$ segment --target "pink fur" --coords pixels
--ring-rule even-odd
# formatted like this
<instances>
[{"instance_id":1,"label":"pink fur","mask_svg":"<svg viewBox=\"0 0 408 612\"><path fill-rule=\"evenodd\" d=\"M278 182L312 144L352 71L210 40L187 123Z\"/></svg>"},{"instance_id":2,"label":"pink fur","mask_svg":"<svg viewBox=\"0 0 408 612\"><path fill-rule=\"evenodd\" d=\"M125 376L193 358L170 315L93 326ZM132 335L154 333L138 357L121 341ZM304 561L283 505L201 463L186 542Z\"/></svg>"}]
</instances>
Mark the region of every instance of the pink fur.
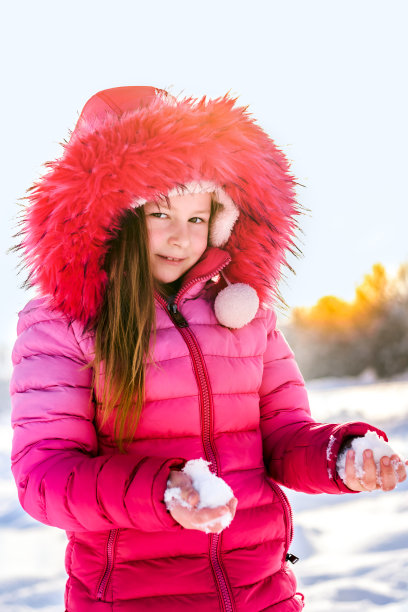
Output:
<instances>
[{"instance_id":1,"label":"pink fur","mask_svg":"<svg viewBox=\"0 0 408 612\"><path fill-rule=\"evenodd\" d=\"M249 115L246 108L237 106L235 99L227 95L213 100L188 98L167 102L162 95L153 97L149 105L121 114L111 112L92 118L90 124L83 116L66 147L62 158L48 164L49 172L28 192L29 205L25 213L23 246L26 262L31 271L30 282L39 286L44 293L53 295L54 305L65 313L86 323L94 320L98 314L106 285L106 275L102 268L108 240L118 227L121 215L138 198L149 200L162 196L178 185L198 180L212 181L222 187L241 212L225 248L233 259L225 271L229 281L247 283L254 287L263 305L270 306L276 298L276 286L287 248L294 249L295 217L299 211L295 200L294 179L290 174L288 161L270 138Z\"/></svg>"}]
</instances>

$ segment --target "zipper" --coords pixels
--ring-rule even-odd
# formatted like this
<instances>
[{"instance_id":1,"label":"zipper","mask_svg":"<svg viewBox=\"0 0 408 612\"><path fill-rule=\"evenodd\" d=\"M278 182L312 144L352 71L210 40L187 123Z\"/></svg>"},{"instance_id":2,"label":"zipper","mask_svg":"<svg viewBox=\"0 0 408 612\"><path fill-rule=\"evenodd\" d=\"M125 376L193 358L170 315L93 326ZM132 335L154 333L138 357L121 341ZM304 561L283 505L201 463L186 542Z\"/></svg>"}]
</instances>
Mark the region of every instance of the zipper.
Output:
<instances>
[{"instance_id":1,"label":"zipper","mask_svg":"<svg viewBox=\"0 0 408 612\"><path fill-rule=\"evenodd\" d=\"M279 498L283 507L285 516L286 527L285 542L285 546L283 558L283 562L288 561L288 560L295 564L299 559L294 555L290 555L288 552L293 539L293 517L292 510L290 504L286 495L280 487L271 480L267 478L268 483Z\"/></svg>"},{"instance_id":2,"label":"zipper","mask_svg":"<svg viewBox=\"0 0 408 612\"><path fill-rule=\"evenodd\" d=\"M222 562L220 557L221 541L221 534L210 534L209 538L210 540L210 554L211 566L215 577L215 581L220 591L221 597L220 601L222 608L225 612L232 612L236 609L233 604L233 598L232 594L225 571L222 566Z\"/></svg>"},{"instance_id":3,"label":"zipper","mask_svg":"<svg viewBox=\"0 0 408 612\"><path fill-rule=\"evenodd\" d=\"M113 562L114 552L115 546L119 531L119 529L114 529L109 532L109 534L106 546L106 562L104 572L100 581L99 586L97 592L97 600L102 600L105 596L107 587L111 574L113 567Z\"/></svg>"},{"instance_id":4,"label":"zipper","mask_svg":"<svg viewBox=\"0 0 408 612\"><path fill-rule=\"evenodd\" d=\"M173 303L167 305L167 308L170 313L172 318L176 324L176 326L181 328L188 327L188 323L181 313L178 311L177 306Z\"/></svg>"},{"instance_id":5,"label":"zipper","mask_svg":"<svg viewBox=\"0 0 408 612\"><path fill-rule=\"evenodd\" d=\"M203 277L188 284L176 297L173 303L169 304L158 293L156 296L159 302L166 310L188 347L192 360L195 375L198 384L202 419L201 432L204 452L206 460L210 462L210 470L218 477L219 469L213 435L212 405L209 380L204 358L196 338L190 329L186 320L178 310L176 303L190 286L199 280L207 280ZM235 608L231 588L225 571L223 567L220 553L222 534L209 534L209 543L210 563L220 600L221 608L224 612L234 612ZM210 278L220 270L211 274Z\"/></svg>"}]
</instances>

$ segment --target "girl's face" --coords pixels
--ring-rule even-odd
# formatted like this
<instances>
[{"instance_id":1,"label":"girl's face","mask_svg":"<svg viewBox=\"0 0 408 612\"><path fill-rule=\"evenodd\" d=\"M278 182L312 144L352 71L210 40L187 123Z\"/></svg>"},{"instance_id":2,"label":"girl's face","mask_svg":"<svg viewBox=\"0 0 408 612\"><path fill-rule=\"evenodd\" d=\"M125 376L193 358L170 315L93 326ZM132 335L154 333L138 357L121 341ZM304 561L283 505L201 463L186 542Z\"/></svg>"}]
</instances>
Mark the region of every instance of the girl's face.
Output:
<instances>
[{"instance_id":1,"label":"girl's face","mask_svg":"<svg viewBox=\"0 0 408 612\"><path fill-rule=\"evenodd\" d=\"M168 198L170 205L165 201L158 203L146 203L144 207L149 238L149 251L152 270L155 279L164 283L171 283L179 278L198 261L206 249L208 242L209 221L211 212L211 193L199 193L176 196L172 196Z\"/></svg>"}]
</instances>

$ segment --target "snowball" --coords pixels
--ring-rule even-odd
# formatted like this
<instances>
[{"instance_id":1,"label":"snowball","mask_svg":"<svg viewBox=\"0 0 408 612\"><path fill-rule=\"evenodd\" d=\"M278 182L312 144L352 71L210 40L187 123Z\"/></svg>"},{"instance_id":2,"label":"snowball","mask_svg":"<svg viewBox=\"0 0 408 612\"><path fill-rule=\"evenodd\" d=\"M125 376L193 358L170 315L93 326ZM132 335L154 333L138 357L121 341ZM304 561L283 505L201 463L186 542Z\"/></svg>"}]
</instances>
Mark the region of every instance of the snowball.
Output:
<instances>
[{"instance_id":1,"label":"snowball","mask_svg":"<svg viewBox=\"0 0 408 612\"><path fill-rule=\"evenodd\" d=\"M234 495L230 486L222 479L218 477L210 471L208 467L209 463L201 458L195 460L191 460L186 463L182 471L187 474L191 478L194 489L199 493L200 500L195 509L208 508L214 508L225 505L231 500ZM175 501L185 507L191 508L190 504L181 498L181 491L179 487L170 487L165 492L164 500L168 508ZM209 533L209 527L217 523L221 523L223 529L231 524L232 518L231 512L228 512L216 519L203 524L197 525L207 533Z\"/></svg>"},{"instance_id":2,"label":"snowball","mask_svg":"<svg viewBox=\"0 0 408 612\"><path fill-rule=\"evenodd\" d=\"M165 492L164 496L164 500L167 508L171 508L173 500L178 504L184 507L190 508L192 506L188 502L183 499L181 495L181 489L178 487L168 487Z\"/></svg>"},{"instance_id":3,"label":"snowball","mask_svg":"<svg viewBox=\"0 0 408 612\"><path fill-rule=\"evenodd\" d=\"M355 451L355 469L357 478L362 479L364 475L363 464L363 454L364 450L369 449L373 450L373 455L377 470L377 480L378 484L381 484L381 480L379 476L380 472L380 459L385 456L391 457L392 455L396 454L392 448L386 443L384 439L379 437L375 432L369 431L362 437L353 439L350 449ZM346 457L347 453L350 448L346 448L338 457L337 462L337 470L340 477L344 482L345 476L345 471ZM394 469L398 466L394 465Z\"/></svg>"},{"instance_id":4,"label":"snowball","mask_svg":"<svg viewBox=\"0 0 408 612\"><path fill-rule=\"evenodd\" d=\"M194 460L188 461L182 471L192 478L193 486L198 492L200 496L200 501L197 508L204 508L202 507L214 508L225 505L229 502L234 495L230 486L222 479L218 477L210 471L208 467L209 463L202 458Z\"/></svg>"}]
</instances>

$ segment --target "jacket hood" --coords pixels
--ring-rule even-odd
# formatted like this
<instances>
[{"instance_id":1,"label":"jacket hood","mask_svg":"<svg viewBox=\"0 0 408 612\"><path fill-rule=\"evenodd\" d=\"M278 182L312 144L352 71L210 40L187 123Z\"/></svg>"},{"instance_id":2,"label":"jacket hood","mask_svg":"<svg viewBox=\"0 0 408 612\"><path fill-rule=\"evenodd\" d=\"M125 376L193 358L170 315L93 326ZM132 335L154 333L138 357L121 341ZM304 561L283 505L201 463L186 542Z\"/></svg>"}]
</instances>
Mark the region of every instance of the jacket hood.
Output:
<instances>
[{"instance_id":1,"label":"jacket hood","mask_svg":"<svg viewBox=\"0 0 408 612\"><path fill-rule=\"evenodd\" d=\"M263 307L270 307L276 299L281 266L286 263L286 251L295 251L294 236L299 209L295 197L295 181L290 172L288 160L244 108L236 105L237 100L228 94L216 99L175 98L154 87L121 87L99 92L87 102L61 158L47 163L48 172L29 190L22 223L22 248L26 264L30 271L28 282L52 297L54 307L87 324L98 316L107 284L107 276L103 268L108 242L119 228L121 217L126 210L183 190L214 191L215 197L222 205L210 245L224 248L232 258L225 270L229 282L248 283L255 289Z\"/></svg>"}]
</instances>

